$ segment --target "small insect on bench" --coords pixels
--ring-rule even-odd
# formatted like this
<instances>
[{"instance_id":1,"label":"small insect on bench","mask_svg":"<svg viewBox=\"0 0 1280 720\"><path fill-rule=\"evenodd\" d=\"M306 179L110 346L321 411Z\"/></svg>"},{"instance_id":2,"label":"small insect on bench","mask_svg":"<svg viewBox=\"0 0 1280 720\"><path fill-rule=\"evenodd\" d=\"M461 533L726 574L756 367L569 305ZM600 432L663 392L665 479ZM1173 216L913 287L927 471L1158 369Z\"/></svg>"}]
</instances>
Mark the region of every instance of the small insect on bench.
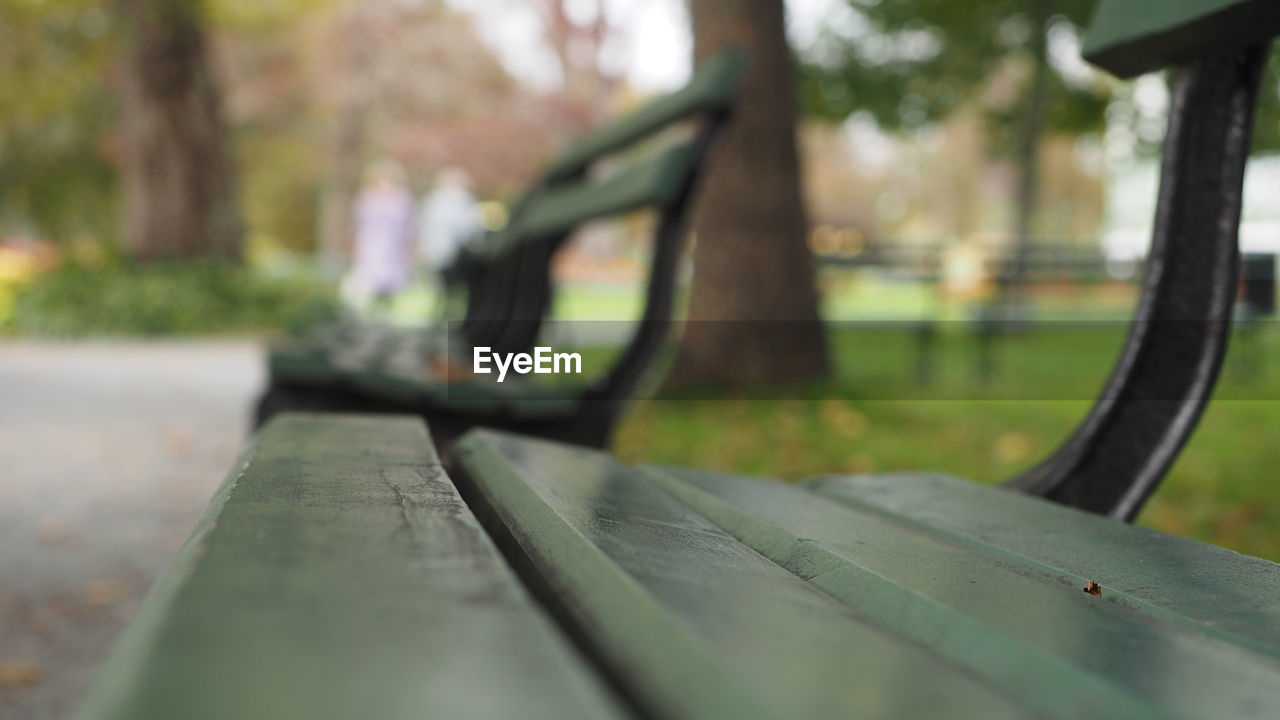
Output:
<instances>
[{"instance_id":1,"label":"small insect on bench","mask_svg":"<svg viewBox=\"0 0 1280 720\"><path fill-rule=\"evenodd\" d=\"M799 486L708 471L623 465L602 451L490 430L473 430L456 444L446 471L420 418L287 414L270 422L234 469L168 573L158 581L105 667L81 715L85 720L327 718L1054 718L1280 718L1280 565L1129 525L1195 425L1223 358L1236 282L1236 237L1254 105L1270 37L1280 32L1280 4L1269 0L1106 0L1086 45L1093 61L1123 75L1177 65L1155 236L1144 292L1127 344L1102 397L1072 437L1045 463L1001 489L936 474L818 477Z\"/></svg>"},{"instance_id":2,"label":"small insect on bench","mask_svg":"<svg viewBox=\"0 0 1280 720\"><path fill-rule=\"evenodd\" d=\"M672 318L677 266L697 179L733 109L747 54L730 49L703 62L688 86L584 137L566 149L515 206L509 226L470 245L461 256L456 273L467 292L465 317L415 332L346 322L285 343L269 352L269 388L259 404L256 421L260 424L284 410L350 411L419 414L429 421L438 442L445 442L474 425L499 427L603 448L623 407L666 337ZM551 260L573 232L588 223L642 209L658 211L643 312L630 337L607 371L597 373L575 366L595 378L589 383L538 387L511 373L499 384L495 374L472 375L473 348L488 348L486 356L528 353L536 343L552 304ZM636 160L636 148L680 124L697 123L690 139L670 142ZM601 176L592 171L620 160L623 167Z\"/></svg>"}]
</instances>

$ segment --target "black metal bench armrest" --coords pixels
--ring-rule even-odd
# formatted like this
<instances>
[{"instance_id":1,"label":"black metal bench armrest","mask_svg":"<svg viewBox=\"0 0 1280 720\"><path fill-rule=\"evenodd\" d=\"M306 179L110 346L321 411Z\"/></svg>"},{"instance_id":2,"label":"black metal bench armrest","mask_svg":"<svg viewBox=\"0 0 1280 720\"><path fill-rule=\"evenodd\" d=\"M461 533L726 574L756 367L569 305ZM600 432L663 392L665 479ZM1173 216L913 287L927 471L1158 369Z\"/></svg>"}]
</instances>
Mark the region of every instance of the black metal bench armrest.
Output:
<instances>
[{"instance_id":1,"label":"black metal bench armrest","mask_svg":"<svg viewBox=\"0 0 1280 720\"><path fill-rule=\"evenodd\" d=\"M1141 298L1121 356L1094 407L1068 440L1048 460L1009 482L1012 487L1123 520L1132 520L1160 482L1195 427L1217 379L1228 340L1239 269L1238 235L1245 168L1249 153L1259 85L1270 47L1266 44L1205 54L1179 68L1174 84L1153 241Z\"/></svg>"}]
</instances>

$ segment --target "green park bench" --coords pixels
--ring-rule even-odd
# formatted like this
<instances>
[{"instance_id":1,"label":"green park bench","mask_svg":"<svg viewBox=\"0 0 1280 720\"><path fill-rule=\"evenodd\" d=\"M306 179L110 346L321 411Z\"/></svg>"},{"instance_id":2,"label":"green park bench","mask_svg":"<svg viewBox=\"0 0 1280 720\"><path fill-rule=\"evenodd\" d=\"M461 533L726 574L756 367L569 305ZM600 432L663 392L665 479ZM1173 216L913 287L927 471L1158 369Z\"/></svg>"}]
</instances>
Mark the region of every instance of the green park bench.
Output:
<instances>
[{"instance_id":1,"label":"green park bench","mask_svg":"<svg viewBox=\"0 0 1280 720\"><path fill-rule=\"evenodd\" d=\"M1104 0L1096 21L1124 25L1088 39L1090 58L1124 73L1177 64L1155 237L1138 316L1106 391L1071 438L1043 464L1000 489L937 474L820 477L796 485L705 470L623 465L603 451L489 429L474 429L453 445L446 469L421 418L289 413L269 422L237 463L168 573L157 582L104 667L79 716L84 720L171 718L750 718L1267 718L1280 717L1280 565L1124 523L1138 512L1195 424L1217 375L1230 325L1242 178L1267 43L1240 46L1218 31L1223 14L1247 21L1250 41L1280 33L1280 3L1214 0L1176 2Z\"/></svg>"},{"instance_id":2,"label":"green park bench","mask_svg":"<svg viewBox=\"0 0 1280 720\"><path fill-rule=\"evenodd\" d=\"M703 62L687 86L589 134L566 148L514 207L509 225L467 246L454 273L467 291L464 317L415 331L346 321L289 340L273 348L268 355L269 384L255 415L259 425L281 410L346 411L419 414L427 419L442 444L477 424L597 446L605 445L622 410L667 336L672 319L677 268L697 179L735 105L739 82L747 60L744 52L729 49ZM575 231L587 223L648 208L658 212L642 315L607 369L578 368L589 376L580 383L540 386L512 373L499 384L495 374L471 375L473 348L487 348L494 354L526 353L536 344L552 305L551 258ZM692 122L697 126L684 139L662 142L675 126ZM620 166L595 172L610 162Z\"/></svg>"}]
</instances>

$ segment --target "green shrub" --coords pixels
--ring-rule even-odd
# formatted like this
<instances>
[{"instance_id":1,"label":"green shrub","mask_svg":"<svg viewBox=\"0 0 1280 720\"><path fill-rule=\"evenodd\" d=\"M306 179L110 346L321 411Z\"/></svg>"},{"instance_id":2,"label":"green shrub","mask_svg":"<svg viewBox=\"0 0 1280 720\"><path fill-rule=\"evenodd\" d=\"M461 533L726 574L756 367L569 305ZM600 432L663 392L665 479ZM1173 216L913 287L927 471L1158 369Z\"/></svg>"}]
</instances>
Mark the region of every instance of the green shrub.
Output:
<instances>
[{"instance_id":1,"label":"green shrub","mask_svg":"<svg viewBox=\"0 0 1280 720\"><path fill-rule=\"evenodd\" d=\"M95 268L71 263L42 275L20 291L7 324L11 333L44 336L153 336L263 330L297 326L333 315L337 308L331 287L307 278L267 278L230 263L204 260L140 264L112 263Z\"/></svg>"}]
</instances>

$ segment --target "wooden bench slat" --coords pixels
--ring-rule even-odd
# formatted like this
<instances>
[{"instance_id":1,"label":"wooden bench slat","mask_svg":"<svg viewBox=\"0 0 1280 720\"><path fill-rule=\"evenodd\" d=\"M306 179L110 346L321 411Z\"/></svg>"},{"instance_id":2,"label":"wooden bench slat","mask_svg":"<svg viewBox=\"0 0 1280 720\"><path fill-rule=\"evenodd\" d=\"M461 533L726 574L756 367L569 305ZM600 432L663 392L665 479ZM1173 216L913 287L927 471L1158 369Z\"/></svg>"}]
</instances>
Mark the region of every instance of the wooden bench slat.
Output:
<instances>
[{"instance_id":1,"label":"wooden bench slat","mask_svg":"<svg viewBox=\"0 0 1280 720\"><path fill-rule=\"evenodd\" d=\"M493 516L488 523L518 547L557 605L647 715L676 718L825 718L840 717L983 718L1026 717L1027 710L967 672L868 624L848 608L741 543L643 477L600 452L481 430L467 434L452 450L472 502Z\"/></svg>"},{"instance_id":2,"label":"wooden bench slat","mask_svg":"<svg viewBox=\"0 0 1280 720\"><path fill-rule=\"evenodd\" d=\"M86 720L343 718L624 718L612 696L523 589L442 471L422 422L404 418L284 415L267 426L222 488L168 573L157 583L107 665L80 717Z\"/></svg>"},{"instance_id":3,"label":"wooden bench slat","mask_svg":"<svg viewBox=\"0 0 1280 720\"><path fill-rule=\"evenodd\" d=\"M648 476L735 537L895 634L919 643L1003 689L1046 717L1134 718L1143 717L1272 717L1280 702L1280 667L1201 623L1170 620L1167 610L1148 610L1139 599L1103 582L1101 599L1081 591L1094 574L1068 572L1022 556L1015 545L1006 551L964 541L951 531L937 533L932 525L903 521L894 514L851 505L775 481L688 469L644 468ZM1102 519L1025 496L1004 513L992 507L988 496L1010 493L964 483L977 491L959 499L945 487L934 487L930 497L936 508L964 505L987 518L1024 517L1027 505L1042 505L1069 516ZM1129 546L1134 529L1112 521L1101 521L1118 530L1110 536L1118 546ZM1135 567L1132 584L1141 586L1147 573ZM1022 543L1039 534L1030 526L1022 528ZM1093 541L1081 538L1076 525L1075 548ZM1111 551L1101 541L1094 546L1105 555ZM1280 567L1270 567L1272 577L1280 580ZM1099 557L1097 567L1107 567L1106 557ZM1174 545L1187 541L1165 536Z\"/></svg>"},{"instance_id":4,"label":"wooden bench slat","mask_svg":"<svg viewBox=\"0 0 1280 720\"><path fill-rule=\"evenodd\" d=\"M805 484L815 492L860 509L882 513L992 555L1018 557L1079 577L1086 577L1141 604L1142 610L1280 660L1280 565L1199 542L1117 522L1110 519L1010 491L991 489L957 478L935 474L902 474L881 476L830 476L811 479Z\"/></svg>"},{"instance_id":5,"label":"wooden bench slat","mask_svg":"<svg viewBox=\"0 0 1280 720\"><path fill-rule=\"evenodd\" d=\"M1085 38L1082 53L1085 59L1121 77L1130 77L1182 63L1212 52L1238 50L1267 41L1280 33L1280 4L1273 0L1101 0Z\"/></svg>"},{"instance_id":6,"label":"wooden bench slat","mask_svg":"<svg viewBox=\"0 0 1280 720\"><path fill-rule=\"evenodd\" d=\"M631 113L578 139L558 156L547 173L551 178L574 175L601 157L616 151L682 118L711 110L727 108L731 103L739 83L739 79L747 64L747 54L739 50L728 50L709 58L698 65L690 82L680 90L647 103Z\"/></svg>"},{"instance_id":7,"label":"wooden bench slat","mask_svg":"<svg viewBox=\"0 0 1280 720\"><path fill-rule=\"evenodd\" d=\"M494 236L483 248L483 252L495 255L507 250L512 244L528 238L548 237L563 233L590 221L649 207L663 208L675 199L693 165L695 153L691 142L681 142L628 164L609 176L599 180L589 178L544 189L530 199L510 228Z\"/></svg>"}]
</instances>

